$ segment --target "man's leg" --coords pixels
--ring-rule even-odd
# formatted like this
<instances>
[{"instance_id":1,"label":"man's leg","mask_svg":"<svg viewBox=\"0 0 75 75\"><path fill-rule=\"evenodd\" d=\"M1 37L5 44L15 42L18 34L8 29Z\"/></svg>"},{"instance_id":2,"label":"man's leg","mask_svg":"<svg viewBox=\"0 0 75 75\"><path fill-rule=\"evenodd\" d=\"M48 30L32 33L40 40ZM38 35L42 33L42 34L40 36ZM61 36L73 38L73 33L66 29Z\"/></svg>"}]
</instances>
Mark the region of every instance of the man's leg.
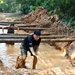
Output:
<instances>
[{"instance_id":1,"label":"man's leg","mask_svg":"<svg viewBox=\"0 0 75 75\"><path fill-rule=\"evenodd\" d=\"M36 56L32 56L34 57L33 62L33 67L31 68L35 69L36 67L37 61L37 57Z\"/></svg>"},{"instance_id":2,"label":"man's leg","mask_svg":"<svg viewBox=\"0 0 75 75\"><path fill-rule=\"evenodd\" d=\"M17 57L16 67L17 69L20 68L26 68L25 63L25 61L27 56L27 52L23 47L21 50L21 55Z\"/></svg>"},{"instance_id":3,"label":"man's leg","mask_svg":"<svg viewBox=\"0 0 75 75\"><path fill-rule=\"evenodd\" d=\"M36 56L32 56L34 57L33 62L33 67L31 68L35 69L36 67L37 61L37 57ZM34 51L37 55L37 47L34 47Z\"/></svg>"},{"instance_id":4,"label":"man's leg","mask_svg":"<svg viewBox=\"0 0 75 75\"><path fill-rule=\"evenodd\" d=\"M25 63L27 55L27 50L23 48L22 47L21 54L22 64L26 69Z\"/></svg>"},{"instance_id":5,"label":"man's leg","mask_svg":"<svg viewBox=\"0 0 75 75\"><path fill-rule=\"evenodd\" d=\"M26 55L22 55L24 56L21 56L22 62L23 67L26 68L25 63L26 59Z\"/></svg>"},{"instance_id":6,"label":"man's leg","mask_svg":"<svg viewBox=\"0 0 75 75\"><path fill-rule=\"evenodd\" d=\"M18 56L16 62L16 67L15 65L16 69L21 68L26 68L25 63L25 58L26 60L25 56Z\"/></svg>"}]
</instances>

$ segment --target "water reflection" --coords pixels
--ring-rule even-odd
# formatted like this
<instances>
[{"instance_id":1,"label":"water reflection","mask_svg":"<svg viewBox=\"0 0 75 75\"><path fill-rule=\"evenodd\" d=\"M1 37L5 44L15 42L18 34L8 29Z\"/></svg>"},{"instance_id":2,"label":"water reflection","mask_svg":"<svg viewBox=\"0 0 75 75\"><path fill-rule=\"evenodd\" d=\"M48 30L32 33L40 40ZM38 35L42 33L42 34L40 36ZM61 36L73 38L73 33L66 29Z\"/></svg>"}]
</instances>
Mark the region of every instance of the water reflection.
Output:
<instances>
[{"instance_id":1,"label":"water reflection","mask_svg":"<svg viewBox=\"0 0 75 75\"><path fill-rule=\"evenodd\" d=\"M10 67L15 64L15 60L18 55L19 55L20 50L19 46L20 48L20 43L15 43L15 45L8 45L4 43L0 43L0 59L3 61L4 65Z\"/></svg>"},{"instance_id":2,"label":"water reflection","mask_svg":"<svg viewBox=\"0 0 75 75\"><path fill-rule=\"evenodd\" d=\"M0 59L3 61L4 65L5 66L10 67L14 64L12 63L15 63L15 60L18 55L20 51L18 50L20 50L19 45L20 47L20 43L16 43L13 45L8 44L4 43L0 43ZM7 29L4 29L4 34L7 34ZM2 34L2 29L0 29L0 34ZM1 24L0 27L3 27Z\"/></svg>"}]
</instances>

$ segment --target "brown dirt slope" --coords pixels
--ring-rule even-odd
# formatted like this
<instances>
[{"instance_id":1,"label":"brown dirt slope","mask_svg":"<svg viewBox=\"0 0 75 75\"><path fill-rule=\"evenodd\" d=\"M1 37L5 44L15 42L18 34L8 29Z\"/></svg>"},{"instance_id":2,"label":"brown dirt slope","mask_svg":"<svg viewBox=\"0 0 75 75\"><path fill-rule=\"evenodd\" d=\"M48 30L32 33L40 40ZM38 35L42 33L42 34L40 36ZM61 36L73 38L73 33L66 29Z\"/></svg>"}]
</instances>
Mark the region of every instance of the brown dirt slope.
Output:
<instances>
[{"instance_id":1,"label":"brown dirt slope","mask_svg":"<svg viewBox=\"0 0 75 75\"><path fill-rule=\"evenodd\" d=\"M44 31L45 33L56 34L64 34L65 33L66 35L69 28L69 25L64 24L63 22L59 20L59 18L57 14L54 15L50 14L49 13L44 7L39 7L39 8L34 11L33 11L19 19L15 20L16 21L21 21L25 24L36 24L38 28L39 27L48 28L50 29Z\"/></svg>"}]
</instances>

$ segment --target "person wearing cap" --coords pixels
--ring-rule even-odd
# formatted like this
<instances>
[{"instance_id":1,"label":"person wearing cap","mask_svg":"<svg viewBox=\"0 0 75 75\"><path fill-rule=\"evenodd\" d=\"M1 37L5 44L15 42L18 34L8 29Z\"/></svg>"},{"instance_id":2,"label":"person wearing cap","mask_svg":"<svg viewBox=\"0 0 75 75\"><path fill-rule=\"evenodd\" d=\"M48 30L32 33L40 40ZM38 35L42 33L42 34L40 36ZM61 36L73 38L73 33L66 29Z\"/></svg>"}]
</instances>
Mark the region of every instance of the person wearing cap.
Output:
<instances>
[{"instance_id":1,"label":"person wearing cap","mask_svg":"<svg viewBox=\"0 0 75 75\"><path fill-rule=\"evenodd\" d=\"M4 29L7 28L8 29L7 33L14 33L14 30L17 30L17 33L19 31L19 27L15 26L14 27L14 23L12 23L8 26L4 27L2 27L2 31L4 34Z\"/></svg>"},{"instance_id":2,"label":"person wearing cap","mask_svg":"<svg viewBox=\"0 0 75 75\"><path fill-rule=\"evenodd\" d=\"M33 56L34 57L33 61L33 65L32 68L35 69L36 68L37 60L37 56L38 58L37 53L41 40L41 36L40 38L41 32L39 30L35 30L33 34L29 35L22 41L21 48L21 55L17 60L18 62L18 59L21 59L23 64L22 63L22 67L25 67L26 69L25 62L27 55L28 50L29 51L32 57ZM18 63L16 63L16 69L21 68L21 66L20 68Z\"/></svg>"}]
</instances>

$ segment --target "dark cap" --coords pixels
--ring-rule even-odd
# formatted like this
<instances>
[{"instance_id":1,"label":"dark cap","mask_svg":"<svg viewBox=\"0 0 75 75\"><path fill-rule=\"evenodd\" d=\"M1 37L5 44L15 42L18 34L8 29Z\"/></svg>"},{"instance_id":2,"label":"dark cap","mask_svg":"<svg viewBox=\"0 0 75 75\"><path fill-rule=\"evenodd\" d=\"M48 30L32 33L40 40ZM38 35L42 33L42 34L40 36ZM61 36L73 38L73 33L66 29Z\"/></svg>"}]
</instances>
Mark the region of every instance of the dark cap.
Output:
<instances>
[{"instance_id":1,"label":"dark cap","mask_svg":"<svg viewBox=\"0 0 75 75\"><path fill-rule=\"evenodd\" d=\"M14 23L11 23L11 26L14 26Z\"/></svg>"},{"instance_id":2,"label":"dark cap","mask_svg":"<svg viewBox=\"0 0 75 75\"><path fill-rule=\"evenodd\" d=\"M34 33L35 34L39 36L41 35L41 32L39 30L35 30Z\"/></svg>"}]
</instances>

